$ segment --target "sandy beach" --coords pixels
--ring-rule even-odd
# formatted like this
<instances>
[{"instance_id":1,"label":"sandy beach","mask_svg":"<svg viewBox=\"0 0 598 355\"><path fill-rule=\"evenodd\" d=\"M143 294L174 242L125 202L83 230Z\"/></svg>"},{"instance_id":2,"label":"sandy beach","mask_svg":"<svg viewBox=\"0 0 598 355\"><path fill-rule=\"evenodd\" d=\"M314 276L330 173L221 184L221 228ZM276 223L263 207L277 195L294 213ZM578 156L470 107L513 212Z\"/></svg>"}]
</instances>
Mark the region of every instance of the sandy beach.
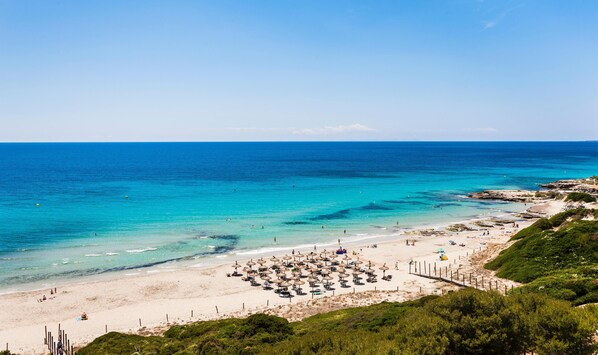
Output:
<instances>
[{"instance_id":1,"label":"sandy beach","mask_svg":"<svg viewBox=\"0 0 598 355\"><path fill-rule=\"evenodd\" d=\"M489 218L428 230L415 230L394 236L391 240L379 241L374 239L352 245L345 245L351 258L374 262L376 270L385 263L389 268L387 274L393 276L389 282L379 277L377 282L354 286L350 280L346 288L341 287L336 279L332 290L322 289L322 294L313 296L308 291L305 295L288 298L279 297L275 292L252 286L238 277L227 277L233 262L223 265L201 268L186 267L172 272L149 273L145 271L129 276L119 275L114 278L58 287L56 294L50 295L50 290L44 290L0 295L0 344L8 343L11 351L26 354L44 354L44 326L56 333L59 325L67 332L72 345L81 346L108 331L118 331L145 334L158 333L169 325L232 316L241 316L257 312L265 312L286 317L290 320L297 320L313 314L350 306L366 305L383 301L402 301L432 294L439 294L459 287L448 283L409 274L409 261L423 262L479 275L485 274L486 280L493 277L491 272L480 268L484 260L503 249L511 236L537 219L509 215L498 218ZM539 200L532 204L528 203L527 211L539 215L552 215L566 207L563 201ZM448 260L441 261L437 252L440 247L445 250ZM501 280L499 288L510 287L512 283ZM90 319L83 321L78 319L85 311ZM415 246L406 246L406 240L415 241ZM44 294L48 299L42 303L38 301ZM237 262L244 266L249 258ZM313 250L299 250L305 253Z\"/></svg>"}]
</instances>

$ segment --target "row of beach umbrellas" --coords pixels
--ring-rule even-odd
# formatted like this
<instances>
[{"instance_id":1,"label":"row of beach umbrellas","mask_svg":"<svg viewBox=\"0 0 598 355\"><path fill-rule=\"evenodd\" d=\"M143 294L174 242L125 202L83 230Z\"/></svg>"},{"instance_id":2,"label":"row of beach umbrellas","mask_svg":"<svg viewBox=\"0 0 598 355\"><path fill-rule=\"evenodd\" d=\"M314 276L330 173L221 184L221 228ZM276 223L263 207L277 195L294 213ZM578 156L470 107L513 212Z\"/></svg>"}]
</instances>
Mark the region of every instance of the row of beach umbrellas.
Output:
<instances>
[{"instance_id":1,"label":"row of beach umbrellas","mask_svg":"<svg viewBox=\"0 0 598 355\"><path fill-rule=\"evenodd\" d=\"M292 255L287 255L280 257L274 256L269 258L270 264L266 259L262 258L255 260L252 259L243 266L237 262L231 266L237 271L240 267L255 283L257 277L264 281L275 284L280 288L286 288L294 286L300 290L305 283L301 278L305 278L312 288L316 283L323 282L327 285L333 280L332 273L334 268L341 283L345 282L352 275L354 280L361 279L361 274L365 273L370 278L376 278L375 262L369 261L365 262L356 257L354 261L348 254L337 254L333 251L329 252L324 251L319 253L311 252L304 254L299 253ZM377 268L383 272L383 277L389 268L385 264ZM368 267L362 270L362 264L365 268L365 263ZM353 269L350 275L347 269ZM291 275L286 274L290 269ZM278 279L273 279L274 274ZM308 274L302 272L307 270ZM318 274L322 276L320 280Z\"/></svg>"}]
</instances>

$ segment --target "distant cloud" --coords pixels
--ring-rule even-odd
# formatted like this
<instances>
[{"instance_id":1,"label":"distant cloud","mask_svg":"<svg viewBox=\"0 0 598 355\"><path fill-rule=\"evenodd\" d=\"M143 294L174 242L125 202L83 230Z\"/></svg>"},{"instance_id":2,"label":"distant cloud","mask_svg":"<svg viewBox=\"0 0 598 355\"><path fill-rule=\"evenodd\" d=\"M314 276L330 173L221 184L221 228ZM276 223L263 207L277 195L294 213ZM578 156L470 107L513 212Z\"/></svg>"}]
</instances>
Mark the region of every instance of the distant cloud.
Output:
<instances>
[{"instance_id":1,"label":"distant cloud","mask_svg":"<svg viewBox=\"0 0 598 355\"><path fill-rule=\"evenodd\" d=\"M304 135L325 135L342 133L349 132L371 132L376 130L361 124L352 124L350 125L326 126L318 128L313 128L293 129L292 132L293 134Z\"/></svg>"},{"instance_id":2,"label":"distant cloud","mask_svg":"<svg viewBox=\"0 0 598 355\"><path fill-rule=\"evenodd\" d=\"M477 128L467 128L463 130L470 132L489 133L494 133L498 132L498 129L491 127L481 127Z\"/></svg>"},{"instance_id":3,"label":"distant cloud","mask_svg":"<svg viewBox=\"0 0 598 355\"><path fill-rule=\"evenodd\" d=\"M508 14L514 10L523 6L524 4L522 3L504 10L497 15L493 19L485 21L483 29L485 30L490 29L498 25Z\"/></svg>"},{"instance_id":4,"label":"distant cloud","mask_svg":"<svg viewBox=\"0 0 598 355\"><path fill-rule=\"evenodd\" d=\"M312 128L282 127L277 128L261 127L234 127L228 129L240 132L258 132L262 133L267 132L285 132L297 135L329 135L340 134L350 132L372 132L377 130L362 124L355 123L355 124L331 126L327 126Z\"/></svg>"}]
</instances>

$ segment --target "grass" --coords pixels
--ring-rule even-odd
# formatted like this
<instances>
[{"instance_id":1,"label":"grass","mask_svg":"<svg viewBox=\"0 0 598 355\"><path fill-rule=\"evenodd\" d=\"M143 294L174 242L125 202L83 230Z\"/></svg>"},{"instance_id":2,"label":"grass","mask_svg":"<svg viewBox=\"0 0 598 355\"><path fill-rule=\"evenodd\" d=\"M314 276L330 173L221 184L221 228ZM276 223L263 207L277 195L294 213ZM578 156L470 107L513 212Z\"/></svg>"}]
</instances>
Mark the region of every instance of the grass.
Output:
<instances>
[{"instance_id":1,"label":"grass","mask_svg":"<svg viewBox=\"0 0 598 355\"><path fill-rule=\"evenodd\" d=\"M572 192L567 195L565 201L581 202L585 202L588 203L597 201L596 200L596 198L587 193L581 192Z\"/></svg>"},{"instance_id":2,"label":"grass","mask_svg":"<svg viewBox=\"0 0 598 355\"><path fill-rule=\"evenodd\" d=\"M521 290L542 293L555 298L571 301L575 305L593 302L598 302L598 285L595 281L598 276L598 220L582 220L583 217L596 216L596 211L580 208L566 211L556 215L549 219L540 219L532 225L516 234L512 239L516 241L512 246L501 252L499 256L485 265L486 268L497 271L497 276L513 280L518 282L527 283Z\"/></svg>"}]
</instances>

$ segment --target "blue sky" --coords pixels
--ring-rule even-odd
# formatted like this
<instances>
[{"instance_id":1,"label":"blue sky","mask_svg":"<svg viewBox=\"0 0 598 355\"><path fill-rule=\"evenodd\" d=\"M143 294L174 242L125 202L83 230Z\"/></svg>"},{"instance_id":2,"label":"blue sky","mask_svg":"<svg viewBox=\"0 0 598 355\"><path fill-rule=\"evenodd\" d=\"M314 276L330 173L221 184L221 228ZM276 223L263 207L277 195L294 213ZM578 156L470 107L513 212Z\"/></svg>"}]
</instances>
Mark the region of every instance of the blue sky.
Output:
<instances>
[{"instance_id":1,"label":"blue sky","mask_svg":"<svg viewBox=\"0 0 598 355\"><path fill-rule=\"evenodd\" d=\"M0 141L181 141L252 140L573 140L598 139L598 1L493 1L489 0L421 1L112 1L54 1L0 0Z\"/></svg>"}]
</instances>

